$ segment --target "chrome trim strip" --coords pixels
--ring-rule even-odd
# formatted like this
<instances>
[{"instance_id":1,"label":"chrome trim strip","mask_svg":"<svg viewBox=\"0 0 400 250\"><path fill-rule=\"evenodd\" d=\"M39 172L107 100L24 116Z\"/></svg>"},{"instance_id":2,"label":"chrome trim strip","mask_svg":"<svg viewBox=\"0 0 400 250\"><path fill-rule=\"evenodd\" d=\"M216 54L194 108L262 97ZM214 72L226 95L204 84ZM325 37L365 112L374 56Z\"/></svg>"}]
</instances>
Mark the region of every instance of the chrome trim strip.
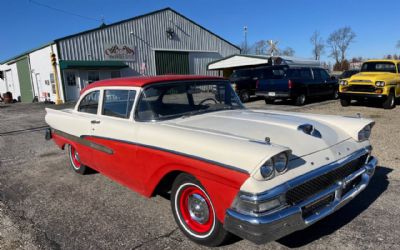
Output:
<instances>
[{"instance_id":1,"label":"chrome trim strip","mask_svg":"<svg viewBox=\"0 0 400 250\"><path fill-rule=\"evenodd\" d=\"M257 194L243 193L239 196L242 200L256 203L265 201L276 197L285 193L292 188L302 184L305 182L332 171L354 160L371 151L369 147L367 147L359 150L339 160L326 165L295 178L285 183L275 187L272 189Z\"/></svg>"},{"instance_id":2,"label":"chrome trim strip","mask_svg":"<svg viewBox=\"0 0 400 250\"><path fill-rule=\"evenodd\" d=\"M102 152L112 155L114 152L113 150L109 148L94 142L88 141L90 140L85 140L84 137L79 137L63 132L59 130L54 130L53 134L55 134L65 138L71 141L73 141L75 142Z\"/></svg>"}]
</instances>

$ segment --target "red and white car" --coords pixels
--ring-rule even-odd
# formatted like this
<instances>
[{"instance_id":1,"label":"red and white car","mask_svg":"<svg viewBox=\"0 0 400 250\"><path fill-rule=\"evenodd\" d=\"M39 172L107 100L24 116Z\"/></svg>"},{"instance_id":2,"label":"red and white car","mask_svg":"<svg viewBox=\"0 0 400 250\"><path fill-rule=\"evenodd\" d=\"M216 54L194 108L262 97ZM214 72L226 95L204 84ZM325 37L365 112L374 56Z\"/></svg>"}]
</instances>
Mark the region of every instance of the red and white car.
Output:
<instances>
[{"instance_id":1,"label":"red and white car","mask_svg":"<svg viewBox=\"0 0 400 250\"><path fill-rule=\"evenodd\" d=\"M231 233L259 244L274 240L306 227L334 212L356 196L365 189L374 172L377 161L371 154L369 138L374 121L357 117L347 117L245 109L227 81L221 78L201 76L157 76L106 80L93 83L84 89L74 109L57 110L47 109L46 121L51 128L45 133L48 139L52 138L59 147L67 150L73 170L81 174L93 169L147 197L170 192L172 213L181 230L192 240L200 244L214 246L221 244Z\"/></svg>"}]
</instances>

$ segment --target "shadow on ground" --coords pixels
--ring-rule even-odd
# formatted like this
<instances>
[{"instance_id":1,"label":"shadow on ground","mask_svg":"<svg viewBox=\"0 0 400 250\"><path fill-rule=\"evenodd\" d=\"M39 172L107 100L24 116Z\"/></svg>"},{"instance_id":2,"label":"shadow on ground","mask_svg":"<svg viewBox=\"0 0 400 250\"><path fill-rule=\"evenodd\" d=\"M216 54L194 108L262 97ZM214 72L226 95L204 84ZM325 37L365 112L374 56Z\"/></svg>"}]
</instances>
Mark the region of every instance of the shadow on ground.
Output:
<instances>
[{"instance_id":1,"label":"shadow on ground","mask_svg":"<svg viewBox=\"0 0 400 250\"><path fill-rule=\"evenodd\" d=\"M293 248L301 247L321 238L322 237L333 233L350 222L365 210L386 190L389 184L387 176L393 169L381 166L376 168L375 175L371 180L369 186L353 200L335 213L320 221L306 229L294 233L278 240L279 243L286 246L286 247Z\"/></svg>"}]
</instances>

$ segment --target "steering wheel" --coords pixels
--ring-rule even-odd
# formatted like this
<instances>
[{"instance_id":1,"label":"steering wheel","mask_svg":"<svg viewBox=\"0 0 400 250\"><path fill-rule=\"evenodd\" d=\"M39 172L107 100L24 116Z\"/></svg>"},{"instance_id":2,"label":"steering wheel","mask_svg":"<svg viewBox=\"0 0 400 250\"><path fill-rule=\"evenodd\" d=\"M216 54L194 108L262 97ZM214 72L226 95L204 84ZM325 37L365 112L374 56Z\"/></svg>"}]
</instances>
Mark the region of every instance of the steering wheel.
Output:
<instances>
[{"instance_id":1,"label":"steering wheel","mask_svg":"<svg viewBox=\"0 0 400 250\"><path fill-rule=\"evenodd\" d=\"M214 101L216 105L218 102L216 99L212 98L207 98L205 99L201 101L200 101L198 105L202 105L204 102L209 101Z\"/></svg>"}]
</instances>

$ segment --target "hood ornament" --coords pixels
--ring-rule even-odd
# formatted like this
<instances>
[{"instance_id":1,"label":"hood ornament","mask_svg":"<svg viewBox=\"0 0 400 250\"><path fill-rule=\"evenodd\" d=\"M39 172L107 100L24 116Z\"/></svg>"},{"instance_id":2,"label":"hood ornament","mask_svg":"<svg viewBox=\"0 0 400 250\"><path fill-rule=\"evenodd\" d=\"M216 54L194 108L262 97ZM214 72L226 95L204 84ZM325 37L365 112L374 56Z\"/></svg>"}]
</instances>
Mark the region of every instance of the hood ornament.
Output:
<instances>
[{"instance_id":1,"label":"hood ornament","mask_svg":"<svg viewBox=\"0 0 400 250\"><path fill-rule=\"evenodd\" d=\"M270 137L265 137L265 142L266 144L270 144Z\"/></svg>"}]
</instances>

